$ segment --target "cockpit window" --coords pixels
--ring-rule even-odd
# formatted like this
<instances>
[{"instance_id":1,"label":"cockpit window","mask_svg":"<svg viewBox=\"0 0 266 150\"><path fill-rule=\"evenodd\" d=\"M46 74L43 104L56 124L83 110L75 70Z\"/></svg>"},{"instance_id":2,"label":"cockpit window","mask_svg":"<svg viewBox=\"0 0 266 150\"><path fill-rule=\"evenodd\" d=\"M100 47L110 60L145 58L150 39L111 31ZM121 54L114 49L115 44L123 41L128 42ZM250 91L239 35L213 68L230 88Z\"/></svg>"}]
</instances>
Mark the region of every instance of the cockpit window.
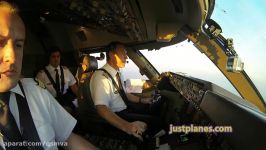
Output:
<instances>
[{"instance_id":1,"label":"cockpit window","mask_svg":"<svg viewBox=\"0 0 266 150\"><path fill-rule=\"evenodd\" d=\"M219 0L215 0L215 6L214 11L211 18L217 22L222 28L222 33L225 37L234 39L234 47L238 54L244 62L244 69L254 83L257 88L266 101L266 77L265 65L266 55L265 51L266 43L266 26L265 28L266 20L266 10L265 12L266 1L262 0L243 1Z\"/></svg>"},{"instance_id":2,"label":"cockpit window","mask_svg":"<svg viewBox=\"0 0 266 150\"><path fill-rule=\"evenodd\" d=\"M178 73L183 75L190 76L205 80L216 84L239 96L238 92L235 89L231 84L224 76L216 66L203 54L199 50L193 46L192 42L183 41L185 42L174 45L167 47L162 48L159 50L147 51L149 50L141 50L142 53L160 73L165 72L172 71L170 72Z\"/></svg>"}]
</instances>

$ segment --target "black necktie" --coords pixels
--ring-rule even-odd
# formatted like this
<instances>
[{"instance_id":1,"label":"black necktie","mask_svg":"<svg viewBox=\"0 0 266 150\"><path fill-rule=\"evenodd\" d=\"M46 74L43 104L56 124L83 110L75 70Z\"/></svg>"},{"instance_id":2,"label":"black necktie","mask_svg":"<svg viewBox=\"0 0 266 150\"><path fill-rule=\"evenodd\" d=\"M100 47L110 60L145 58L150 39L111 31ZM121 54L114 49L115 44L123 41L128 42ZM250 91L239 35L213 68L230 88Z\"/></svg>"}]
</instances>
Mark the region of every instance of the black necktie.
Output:
<instances>
[{"instance_id":1,"label":"black necktie","mask_svg":"<svg viewBox=\"0 0 266 150\"><path fill-rule=\"evenodd\" d=\"M56 91L59 95L60 91L60 82L59 78L58 69L55 69L56 75L55 74L56 80Z\"/></svg>"},{"instance_id":2,"label":"black necktie","mask_svg":"<svg viewBox=\"0 0 266 150\"><path fill-rule=\"evenodd\" d=\"M3 92L5 93L0 93L0 107L1 105L0 112L0 119L1 133L2 133L4 137L4 141L9 142L17 142L22 141L22 138L19 130L15 120L10 110L9 105L10 92ZM18 148L12 147L9 148L12 149L16 149ZM6 147L6 149L10 149L8 148Z\"/></svg>"}]
</instances>

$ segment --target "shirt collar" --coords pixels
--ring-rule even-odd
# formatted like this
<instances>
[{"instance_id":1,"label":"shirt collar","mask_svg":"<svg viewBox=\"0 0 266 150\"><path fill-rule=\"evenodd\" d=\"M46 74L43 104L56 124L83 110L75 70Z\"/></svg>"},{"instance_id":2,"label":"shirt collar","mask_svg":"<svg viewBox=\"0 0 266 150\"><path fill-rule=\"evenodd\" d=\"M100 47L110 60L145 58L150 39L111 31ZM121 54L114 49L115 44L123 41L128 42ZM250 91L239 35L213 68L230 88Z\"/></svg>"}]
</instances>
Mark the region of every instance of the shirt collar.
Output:
<instances>
[{"instance_id":1,"label":"shirt collar","mask_svg":"<svg viewBox=\"0 0 266 150\"><path fill-rule=\"evenodd\" d=\"M107 63L103 66L104 69L108 71L109 74L110 72L110 75L114 77L114 75L115 77L118 71L112 67Z\"/></svg>"},{"instance_id":2,"label":"shirt collar","mask_svg":"<svg viewBox=\"0 0 266 150\"><path fill-rule=\"evenodd\" d=\"M24 96L24 94L23 94L21 89L19 85L20 84L16 84L16 86L10 90L10 91L18 94L22 96L23 98Z\"/></svg>"},{"instance_id":3,"label":"shirt collar","mask_svg":"<svg viewBox=\"0 0 266 150\"><path fill-rule=\"evenodd\" d=\"M56 69L58 69L59 71L60 67L59 65L57 68L55 68L50 64L46 67L49 67L47 68L53 71Z\"/></svg>"}]
</instances>

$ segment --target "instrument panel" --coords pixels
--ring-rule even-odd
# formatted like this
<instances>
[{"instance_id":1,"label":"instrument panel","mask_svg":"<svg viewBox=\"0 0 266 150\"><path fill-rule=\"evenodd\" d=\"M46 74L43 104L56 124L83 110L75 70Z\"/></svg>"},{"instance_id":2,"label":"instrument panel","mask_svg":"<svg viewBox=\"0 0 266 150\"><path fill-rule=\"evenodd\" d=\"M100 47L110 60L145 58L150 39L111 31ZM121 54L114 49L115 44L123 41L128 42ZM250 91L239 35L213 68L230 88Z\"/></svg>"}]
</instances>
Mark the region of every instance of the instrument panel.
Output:
<instances>
[{"instance_id":1,"label":"instrument panel","mask_svg":"<svg viewBox=\"0 0 266 150\"><path fill-rule=\"evenodd\" d=\"M183 99L186 99L189 103L182 113L181 118L184 114L183 123L188 124L192 124L202 126L219 126L223 125L230 126L235 130L231 133L215 133L207 132L201 134L203 142L207 144L205 146L211 149L220 149L224 150L235 149L250 149L251 146L256 149L260 149L266 145L258 143L263 143L261 139L257 139L258 134L262 133L259 137L265 137L265 132L259 132L265 130L265 115L259 111L250 104L240 97L221 87L213 83L188 76L182 74L178 74L170 72L162 73L162 78L166 79L167 83L164 87L170 87L171 85L171 90L176 90L182 95ZM250 137L255 140L250 140L250 138L244 142L244 145L241 141L242 137ZM250 127L251 132L246 132L246 128L242 125L244 124ZM198 139L199 134L191 134L191 137Z\"/></svg>"},{"instance_id":2,"label":"instrument panel","mask_svg":"<svg viewBox=\"0 0 266 150\"><path fill-rule=\"evenodd\" d=\"M199 106L203 96L207 89L206 88L204 84L197 81L196 80L198 79L195 79L181 75L170 72L169 72L165 74L169 79L172 86L174 86L175 89L179 91L182 96L187 100L193 104L197 107Z\"/></svg>"}]
</instances>

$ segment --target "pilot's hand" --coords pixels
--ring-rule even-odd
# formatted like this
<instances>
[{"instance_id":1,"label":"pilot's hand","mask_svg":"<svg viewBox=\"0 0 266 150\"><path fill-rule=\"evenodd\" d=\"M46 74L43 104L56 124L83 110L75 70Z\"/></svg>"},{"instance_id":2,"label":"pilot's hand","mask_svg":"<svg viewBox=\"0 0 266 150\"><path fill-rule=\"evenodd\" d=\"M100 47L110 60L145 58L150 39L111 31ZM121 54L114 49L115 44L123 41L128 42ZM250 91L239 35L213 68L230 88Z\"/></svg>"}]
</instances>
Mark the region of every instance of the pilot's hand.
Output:
<instances>
[{"instance_id":1,"label":"pilot's hand","mask_svg":"<svg viewBox=\"0 0 266 150\"><path fill-rule=\"evenodd\" d=\"M148 81L145 81L142 88L145 89L151 88L153 86L152 82L147 80Z\"/></svg>"},{"instance_id":2,"label":"pilot's hand","mask_svg":"<svg viewBox=\"0 0 266 150\"><path fill-rule=\"evenodd\" d=\"M139 121L133 121L135 122L130 122L127 129L127 133L136 137L140 140L143 141L142 134L146 129L147 128L147 124L143 122Z\"/></svg>"},{"instance_id":3,"label":"pilot's hand","mask_svg":"<svg viewBox=\"0 0 266 150\"><path fill-rule=\"evenodd\" d=\"M140 99L140 103L147 104L151 104L153 99L154 98L149 97L151 98L142 98Z\"/></svg>"}]
</instances>

